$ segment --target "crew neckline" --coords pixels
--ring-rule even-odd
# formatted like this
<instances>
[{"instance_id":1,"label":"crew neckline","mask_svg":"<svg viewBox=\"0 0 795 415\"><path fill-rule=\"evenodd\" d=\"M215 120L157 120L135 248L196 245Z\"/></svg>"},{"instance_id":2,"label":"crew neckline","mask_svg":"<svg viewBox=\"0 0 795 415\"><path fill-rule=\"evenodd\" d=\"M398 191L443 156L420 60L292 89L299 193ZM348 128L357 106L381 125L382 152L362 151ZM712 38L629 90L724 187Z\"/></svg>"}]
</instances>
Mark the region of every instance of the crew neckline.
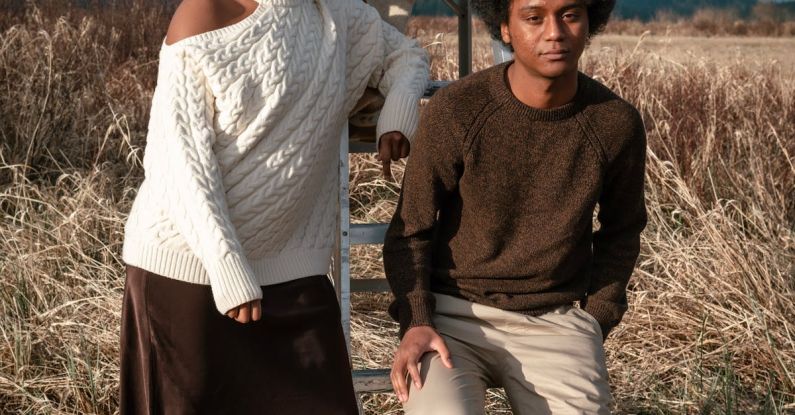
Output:
<instances>
[{"instance_id":1,"label":"crew neckline","mask_svg":"<svg viewBox=\"0 0 795 415\"><path fill-rule=\"evenodd\" d=\"M507 71L513 61L502 63L496 74L497 79L492 83L496 85L496 95L505 102L507 107L516 111L522 116L535 121L557 121L571 117L577 113L582 107L582 103L586 90L586 85L587 81L581 72L578 72L578 84L576 93L572 100L568 103L558 107L547 109L543 109L530 106L524 103L517 98L512 91L508 77Z\"/></svg>"},{"instance_id":2,"label":"crew neckline","mask_svg":"<svg viewBox=\"0 0 795 415\"><path fill-rule=\"evenodd\" d=\"M258 3L254 11L239 21L230 25L204 32L181 39L171 44L166 44L166 36L164 36L160 47L165 50L182 46L189 45L210 40L214 38L226 36L244 29L253 24L263 13L269 6L274 7L290 7L298 5L307 0L253 0Z\"/></svg>"}]
</instances>

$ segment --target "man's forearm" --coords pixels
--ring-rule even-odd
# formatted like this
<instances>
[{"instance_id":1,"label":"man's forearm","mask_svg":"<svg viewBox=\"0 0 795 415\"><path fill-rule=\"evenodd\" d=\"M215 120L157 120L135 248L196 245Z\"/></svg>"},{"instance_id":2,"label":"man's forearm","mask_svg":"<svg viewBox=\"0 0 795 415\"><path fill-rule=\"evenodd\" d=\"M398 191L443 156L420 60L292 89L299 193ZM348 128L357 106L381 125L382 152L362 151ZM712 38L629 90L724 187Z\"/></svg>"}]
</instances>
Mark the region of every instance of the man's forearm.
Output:
<instances>
[{"instance_id":1,"label":"man's forearm","mask_svg":"<svg viewBox=\"0 0 795 415\"><path fill-rule=\"evenodd\" d=\"M383 251L385 273L395 298L394 302L389 306L389 312L392 318L400 323L400 337L410 328L423 325L432 325L431 317L434 307L434 298L430 291L432 228L421 228L414 232L406 225L403 207L402 196L386 236Z\"/></svg>"}]
</instances>

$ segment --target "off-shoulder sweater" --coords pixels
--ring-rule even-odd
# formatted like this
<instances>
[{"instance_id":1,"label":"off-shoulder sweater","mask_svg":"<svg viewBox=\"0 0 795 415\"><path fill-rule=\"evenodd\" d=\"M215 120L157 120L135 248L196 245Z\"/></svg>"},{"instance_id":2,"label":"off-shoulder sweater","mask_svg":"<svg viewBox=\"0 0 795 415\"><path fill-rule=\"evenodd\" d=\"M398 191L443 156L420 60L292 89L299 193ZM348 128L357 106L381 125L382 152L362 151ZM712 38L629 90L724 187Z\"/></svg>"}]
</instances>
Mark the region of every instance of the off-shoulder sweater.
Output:
<instances>
[{"instance_id":1,"label":"off-shoulder sweater","mask_svg":"<svg viewBox=\"0 0 795 415\"><path fill-rule=\"evenodd\" d=\"M422 48L382 21L375 10L360 0L260 0L253 14L232 25L162 45L143 162L145 174L125 226L123 259L126 263L174 279L211 286L217 309L222 312L261 297L261 287L328 272L335 238L339 140L348 115L367 86L376 87L387 97L377 127L378 135L396 130L411 138L418 124L418 105L428 79L428 57Z\"/></svg>"}]
</instances>

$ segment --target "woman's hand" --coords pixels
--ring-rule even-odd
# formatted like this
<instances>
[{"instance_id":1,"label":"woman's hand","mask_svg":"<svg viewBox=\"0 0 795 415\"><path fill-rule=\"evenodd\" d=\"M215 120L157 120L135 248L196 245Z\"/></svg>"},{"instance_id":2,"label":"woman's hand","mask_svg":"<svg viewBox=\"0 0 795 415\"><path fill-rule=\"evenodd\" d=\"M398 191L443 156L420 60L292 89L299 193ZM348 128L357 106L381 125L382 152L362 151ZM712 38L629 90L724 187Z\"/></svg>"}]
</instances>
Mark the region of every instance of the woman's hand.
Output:
<instances>
[{"instance_id":1,"label":"woman's hand","mask_svg":"<svg viewBox=\"0 0 795 415\"><path fill-rule=\"evenodd\" d=\"M393 387L401 402L406 402L408 398L408 389L406 379L406 373L408 372L416 388L421 390L422 384L418 364L424 354L433 351L438 352L444 365L449 369L453 368L451 357L445 342L432 326L418 326L409 329L405 334L396 352L390 376Z\"/></svg>"},{"instance_id":2,"label":"woman's hand","mask_svg":"<svg viewBox=\"0 0 795 415\"><path fill-rule=\"evenodd\" d=\"M380 138L378 153L378 158L382 163L384 176L388 179L392 177L391 170L391 161L397 161L401 158L409 157L410 149L410 142L401 132L395 131L394 131L383 134Z\"/></svg>"},{"instance_id":3,"label":"woman's hand","mask_svg":"<svg viewBox=\"0 0 795 415\"><path fill-rule=\"evenodd\" d=\"M234 308L230 310L226 313L227 316L234 319L240 323L247 323L250 321L258 321L261 317L261 300L257 299Z\"/></svg>"}]
</instances>

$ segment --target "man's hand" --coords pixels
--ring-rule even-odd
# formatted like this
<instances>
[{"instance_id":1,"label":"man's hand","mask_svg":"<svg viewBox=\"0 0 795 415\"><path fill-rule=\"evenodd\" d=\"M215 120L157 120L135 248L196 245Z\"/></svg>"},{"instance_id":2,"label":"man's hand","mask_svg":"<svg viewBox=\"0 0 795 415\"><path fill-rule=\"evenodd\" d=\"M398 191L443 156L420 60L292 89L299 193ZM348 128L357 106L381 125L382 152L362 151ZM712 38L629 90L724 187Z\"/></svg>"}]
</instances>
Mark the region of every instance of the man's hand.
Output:
<instances>
[{"instance_id":1,"label":"man's hand","mask_svg":"<svg viewBox=\"0 0 795 415\"><path fill-rule=\"evenodd\" d=\"M250 321L258 321L261 317L261 300L257 299L234 308L230 310L226 313L227 316L234 319L240 323L247 323Z\"/></svg>"},{"instance_id":2,"label":"man's hand","mask_svg":"<svg viewBox=\"0 0 795 415\"><path fill-rule=\"evenodd\" d=\"M401 402L406 402L408 398L408 389L406 381L406 373L408 372L413 381L416 388L421 389L422 385L418 365L423 355L427 352L435 351L439 353L443 363L449 369L453 368L452 362L449 351L442 337L431 326L418 326L410 329L406 332L396 352L390 376L393 387Z\"/></svg>"},{"instance_id":3,"label":"man's hand","mask_svg":"<svg viewBox=\"0 0 795 415\"><path fill-rule=\"evenodd\" d=\"M395 131L394 131L383 134L380 138L378 153L378 159L383 163L383 173L386 178L391 178L391 161L397 161L401 158L409 157L410 149L410 142L401 132Z\"/></svg>"}]
</instances>

